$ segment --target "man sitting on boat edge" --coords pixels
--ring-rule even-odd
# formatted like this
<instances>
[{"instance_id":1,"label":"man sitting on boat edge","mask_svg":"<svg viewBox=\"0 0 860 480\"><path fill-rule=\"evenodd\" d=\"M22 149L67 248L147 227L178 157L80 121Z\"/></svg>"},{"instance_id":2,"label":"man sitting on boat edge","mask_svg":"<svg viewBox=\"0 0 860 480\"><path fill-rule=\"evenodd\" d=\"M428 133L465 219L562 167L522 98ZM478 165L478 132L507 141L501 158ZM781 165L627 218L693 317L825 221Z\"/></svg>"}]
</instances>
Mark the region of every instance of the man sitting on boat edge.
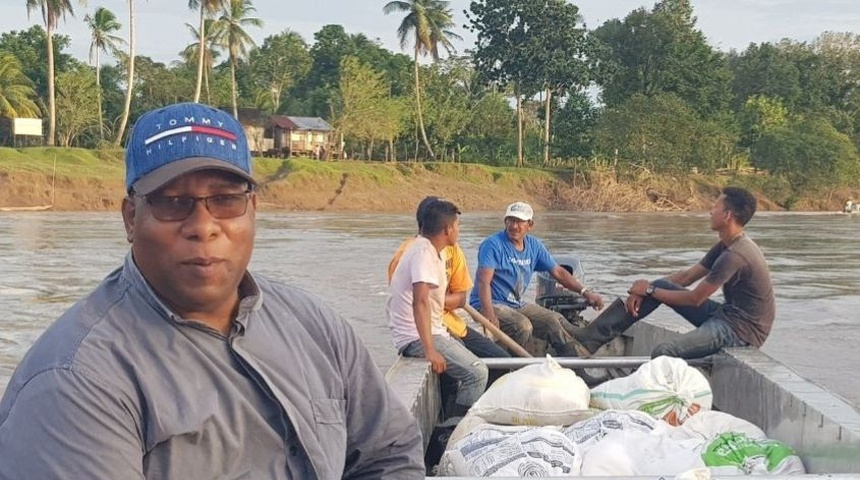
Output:
<instances>
[{"instance_id":1,"label":"man sitting on boat edge","mask_svg":"<svg viewBox=\"0 0 860 480\"><path fill-rule=\"evenodd\" d=\"M466 322L454 311L465 304L468 292L473 287L473 282L468 270L464 253L457 242L452 246L447 246L442 250L441 254L445 262L448 285L445 298L443 321L451 336L462 342L466 348L477 356L483 358L499 358L510 357L509 353L489 338L468 326ZM402 242L393 256L388 267L388 280L389 284L396 268L403 254L417 237L411 237ZM427 196L419 203L416 214L418 225L418 236L421 236L423 210L433 201L442 199L436 196Z\"/></svg>"},{"instance_id":2,"label":"man sitting on boat edge","mask_svg":"<svg viewBox=\"0 0 860 480\"><path fill-rule=\"evenodd\" d=\"M654 281L639 279L630 286L626 303L618 299L588 325L573 335L583 347L577 350L580 356L588 356L646 316L662 304L668 305L697 328L668 342L656 346L651 353L652 357L665 355L687 359L703 357L715 353L724 347L750 346L761 347L769 334L775 318L775 298L769 270L765 258L757 244L745 233L744 228L756 211L757 201L749 191L738 187L725 187L710 211L710 228L718 233L719 239L698 263L685 270ZM708 298L722 286L725 299L724 304ZM696 287L686 288L700 280Z\"/></svg>"},{"instance_id":3,"label":"man sitting on boat edge","mask_svg":"<svg viewBox=\"0 0 860 480\"><path fill-rule=\"evenodd\" d=\"M386 314L394 345L400 355L428 359L435 374L446 373L460 383L455 402L455 410L450 416L463 416L484 391L488 380L488 370L486 365L459 341L452 339L442 320L448 283L446 273L445 262L441 255L443 249L456 244L459 233L460 212L453 203L439 198L428 202L420 212L421 233L405 251L393 273L386 303Z\"/></svg>"}]
</instances>

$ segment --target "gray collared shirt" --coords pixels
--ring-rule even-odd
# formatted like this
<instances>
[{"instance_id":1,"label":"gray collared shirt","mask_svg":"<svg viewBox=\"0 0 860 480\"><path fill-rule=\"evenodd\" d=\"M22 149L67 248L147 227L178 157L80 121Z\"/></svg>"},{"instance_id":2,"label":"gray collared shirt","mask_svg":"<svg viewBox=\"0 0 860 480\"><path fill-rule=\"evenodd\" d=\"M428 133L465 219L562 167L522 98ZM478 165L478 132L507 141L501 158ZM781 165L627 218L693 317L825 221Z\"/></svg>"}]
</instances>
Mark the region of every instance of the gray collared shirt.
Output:
<instances>
[{"instance_id":1,"label":"gray collared shirt","mask_svg":"<svg viewBox=\"0 0 860 480\"><path fill-rule=\"evenodd\" d=\"M68 310L35 343L16 370L0 403L0 479L157 479L424 478L422 443L417 424L383 381L382 375L350 326L317 299L302 290L247 274L240 287L243 296L231 335L226 336L191 319L180 319L155 296L128 254L123 267L110 274L95 291Z\"/></svg>"}]
</instances>

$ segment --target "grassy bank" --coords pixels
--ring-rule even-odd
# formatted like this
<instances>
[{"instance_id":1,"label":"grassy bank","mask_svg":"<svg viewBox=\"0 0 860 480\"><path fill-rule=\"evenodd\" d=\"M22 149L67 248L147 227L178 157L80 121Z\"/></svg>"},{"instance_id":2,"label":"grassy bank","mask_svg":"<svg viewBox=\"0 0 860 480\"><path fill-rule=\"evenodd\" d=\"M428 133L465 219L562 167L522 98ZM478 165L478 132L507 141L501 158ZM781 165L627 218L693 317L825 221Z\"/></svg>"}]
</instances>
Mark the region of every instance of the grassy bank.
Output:
<instances>
[{"instance_id":1,"label":"grassy bank","mask_svg":"<svg viewBox=\"0 0 860 480\"><path fill-rule=\"evenodd\" d=\"M777 181L760 176L701 176L674 177L643 174L621 174L611 170L592 169L576 173L568 169L553 170L497 167L465 163L394 163L347 161L323 162L302 158L286 160L259 158L254 162L255 174L260 184L261 209L273 210L398 212L412 211L419 200L430 193L452 199L465 210L478 211L498 210L514 200L527 200L542 210L627 211L706 210L721 186L730 183L748 186L759 195L763 209L780 209L779 203L787 194ZM0 207L18 207L53 204L54 210L118 210L124 192L124 166L122 150L92 150L65 148L34 148L20 150L0 147ZM793 200L796 209L837 210L851 192L838 192L829 199L818 196Z\"/></svg>"}]
</instances>

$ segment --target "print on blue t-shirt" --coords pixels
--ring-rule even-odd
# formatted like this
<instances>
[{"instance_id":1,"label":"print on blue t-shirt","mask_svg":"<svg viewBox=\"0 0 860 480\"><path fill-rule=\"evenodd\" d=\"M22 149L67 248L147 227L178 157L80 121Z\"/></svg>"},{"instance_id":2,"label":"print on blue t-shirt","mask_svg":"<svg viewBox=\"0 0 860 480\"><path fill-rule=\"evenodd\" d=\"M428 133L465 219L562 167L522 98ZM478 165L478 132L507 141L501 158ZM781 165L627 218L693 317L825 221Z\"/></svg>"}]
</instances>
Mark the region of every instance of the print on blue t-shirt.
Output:
<instances>
[{"instance_id":1,"label":"print on blue t-shirt","mask_svg":"<svg viewBox=\"0 0 860 480\"><path fill-rule=\"evenodd\" d=\"M540 240L530 235L525 236L524 247L522 251L517 250L514 245L508 238L506 232L502 230L484 240L479 247L478 258L478 268L490 268L495 270L491 283L492 303L506 305L513 308L519 308L525 305L524 295L530 283L534 271L549 271L557 264ZM478 288L474 287L470 296L470 304L475 308L480 308L480 302Z\"/></svg>"}]
</instances>

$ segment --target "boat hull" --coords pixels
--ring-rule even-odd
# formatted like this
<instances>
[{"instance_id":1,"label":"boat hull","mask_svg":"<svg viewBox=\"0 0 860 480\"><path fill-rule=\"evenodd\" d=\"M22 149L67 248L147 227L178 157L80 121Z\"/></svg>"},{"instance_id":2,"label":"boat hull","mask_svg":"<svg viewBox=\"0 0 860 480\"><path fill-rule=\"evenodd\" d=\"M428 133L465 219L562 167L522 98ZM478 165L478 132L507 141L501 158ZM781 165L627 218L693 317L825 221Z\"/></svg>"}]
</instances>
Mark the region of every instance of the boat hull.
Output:
<instances>
[{"instance_id":1,"label":"boat hull","mask_svg":"<svg viewBox=\"0 0 860 480\"><path fill-rule=\"evenodd\" d=\"M829 478L860 478L860 413L850 404L831 392L804 379L788 367L757 349L751 348L734 348L725 350L712 358L709 377L713 392L714 408L751 422L761 428L771 438L779 440L793 447L810 474L845 474ZM421 426L426 445L439 418L441 401L438 376L433 374L427 362L421 359L399 358L386 375L387 381L408 407ZM625 355L647 357L653 347L689 329L689 324L643 321L633 326L625 335Z\"/></svg>"}]
</instances>

